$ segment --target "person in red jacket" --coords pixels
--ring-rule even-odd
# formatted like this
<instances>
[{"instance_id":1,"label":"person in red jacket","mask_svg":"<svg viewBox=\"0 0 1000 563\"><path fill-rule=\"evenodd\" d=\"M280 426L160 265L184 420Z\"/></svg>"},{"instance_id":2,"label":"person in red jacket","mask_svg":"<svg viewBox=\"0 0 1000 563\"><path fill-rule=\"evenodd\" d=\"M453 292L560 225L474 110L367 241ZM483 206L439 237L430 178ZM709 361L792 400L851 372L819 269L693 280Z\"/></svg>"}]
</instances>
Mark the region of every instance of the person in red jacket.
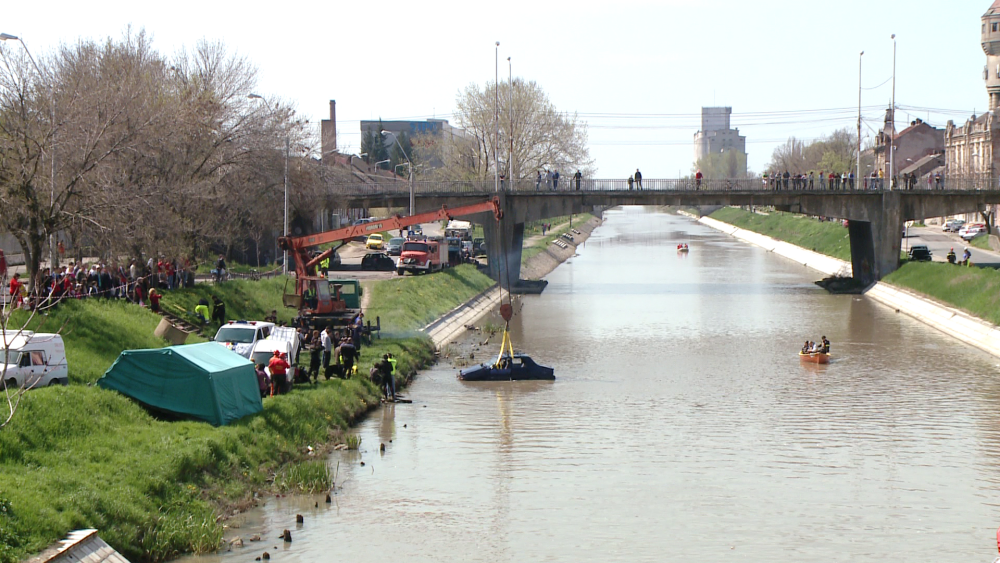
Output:
<instances>
[{"instance_id":1,"label":"person in red jacket","mask_svg":"<svg viewBox=\"0 0 1000 563\"><path fill-rule=\"evenodd\" d=\"M268 366L271 375L272 385L272 396L285 392L287 377L287 371L291 366L283 359L280 351L275 350Z\"/></svg>"},{"instance_id":2,"label":"person in red jacket","mask_svg":"<svg viewBox=\"0 0 1000 563\"><path fill-rule=\"evenodd\" d=\"M9 294L15 307L20 306L22 299L21 290L24 284L20 280L20 273L15 273L10 281L9 290Z\"/></svg>"}]
</instances>

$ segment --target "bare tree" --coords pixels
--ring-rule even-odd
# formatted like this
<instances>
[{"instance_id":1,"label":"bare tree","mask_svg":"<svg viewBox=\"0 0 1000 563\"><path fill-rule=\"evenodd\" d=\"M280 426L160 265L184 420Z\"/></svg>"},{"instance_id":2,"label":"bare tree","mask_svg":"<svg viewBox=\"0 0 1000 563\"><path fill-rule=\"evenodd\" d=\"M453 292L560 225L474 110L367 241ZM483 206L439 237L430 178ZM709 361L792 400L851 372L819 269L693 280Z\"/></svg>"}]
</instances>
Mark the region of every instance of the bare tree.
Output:
<instances>
[{"instance_id":1,"label":"bare tree","mask_svg":"<svg viewBox=\"0 0 1000 563\"><path fill-rule=\"evenodd\" d=\"M482 88L475 84L470 85L457 96L457 123L464 131L444 138L442 142L433 144L435 154L422 157L425 161L436 157L444 163L437 175L457 179L487 179L494 176L495 161L501 161L501 173L509 177L524 178L534 177L536 171L544 168L569 170L575 168L583 169L590 175L593 163L589 155L586 124L578 120L576 114L566 114L557 110L537 83L517 79L511 84L504 82L499 85L488 83ZM414 141L420 155L420 147L427 142L418 139ZM496 96L499 96L499 113L495 112Z\"/></svg>"}]
</instances>

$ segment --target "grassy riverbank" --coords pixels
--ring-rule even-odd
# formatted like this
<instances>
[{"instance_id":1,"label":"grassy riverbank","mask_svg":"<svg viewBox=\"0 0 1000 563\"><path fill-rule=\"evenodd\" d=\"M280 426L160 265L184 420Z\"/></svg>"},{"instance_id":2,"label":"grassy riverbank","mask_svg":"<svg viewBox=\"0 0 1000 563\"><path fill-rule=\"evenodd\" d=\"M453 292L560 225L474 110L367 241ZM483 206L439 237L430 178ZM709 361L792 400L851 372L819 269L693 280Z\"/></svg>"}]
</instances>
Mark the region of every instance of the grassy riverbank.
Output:
<instances>
[{"instance_id":1,"label":"grassy riverbank","mask_svg":"<svg viewBox=\"0 0 1000 563\"><path fill-rule=\"evenodd\" d=\"M884 278L884 282L909 289L961 309L972 315L994 324L1000 325L1000 271L990 268L966 267L937 262L908 262Z\"/></svg>"},{"instance_id":2,"label":"grassy riverbank","mask_svg":"<svg viewBox=\"0 0 1000 563\"><path fill-rule=\"evenodd\" d=\"M49 545L73 528L96 527L107 541L134 561L160 561L188 551L203 552L217 548L222 535L222 515L232 514L234 508L252 504L254 491L324 491L331 485L323 448L337 441L349 426L378 402L378 391L363 377L350 380L322 381L317 387L299 386L288 395L265 399L263 412L219 429L197 421L167 422L153 417L130 400L114 392L87 385L39 389L28 393L11 425L0 431L0 563L14 562ZM380 314L387 336L362 350L362 372L387 350L399 358L398 372L407 375L433 360L433 345L415 331L424 321L461 303L493 282L473 268L465 266L431 276L409 277L376 284L369 314ZM150 335L160 318L139 307L111 301L87 300L64 304L47 317L43 330L55 330L63 324L73 382L94 382L124 349L163 345ZM230 317L241 307L246 311L268 311L275 307L266 282L233 282L224 283ZM178 303L217 288L199 287L190 295L176 294ZM310 445L318 454L307 454Z\"/></svg>"},{"instance_id":3,"label":"grassy riverbank","mask_svg":"<svg viewBox=\"0 0 1000 563\"><path fill-rule=\"evenodd\" d=\"M526 246L522 249L522 262L526 261L545 250L552 242L563 234L569 232L571 228L569 224L570 218L569 216L550 219L545 221L553 225L552 230L547 232L532 245ZM581 213L572 216L572 222L574 226L581 225L594 217L591 213ZM532 232L530 236L541 235L540 227L536 232ZM529 237L529 229L526 227L524 236L526 240Z\"/></svg>"},{"instance_id":4,"label":"grassy riverbank","mask_svg":"<svg viewBox=\"0 0 1000 563\"><path fill-rule=\"evenodd\" d=\"M850 247L848 231L839 221L820 221L813 217L781 212L770 212L767 216L732 207L726 207L711 213L711 218L727 223L830 256L850 262Z\"/></svg>"}]
</instances>

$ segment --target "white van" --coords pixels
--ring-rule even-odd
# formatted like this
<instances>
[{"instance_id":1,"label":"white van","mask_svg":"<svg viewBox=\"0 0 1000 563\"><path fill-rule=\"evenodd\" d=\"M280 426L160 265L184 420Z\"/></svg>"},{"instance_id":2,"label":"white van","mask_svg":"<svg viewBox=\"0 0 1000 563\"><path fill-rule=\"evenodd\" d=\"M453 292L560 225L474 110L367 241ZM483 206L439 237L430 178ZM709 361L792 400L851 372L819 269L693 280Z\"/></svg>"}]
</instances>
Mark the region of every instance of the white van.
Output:
<instances>
[{"instance_id":1,"label":"white van","mask_svg":"<svg viewBox=\"0 0 1000 563\"><path fill-rule=\"evenodd\" d=\"M6 371L3 375L8 388L19 387L33 388L54 385L68 385L68 367L62 335L24 331L19 333L11 332L6 333L0 332L2 339L0 351L0 361L6 364Z\"/></svg>"},{"instance_id":2,"label":"white van","mask_svg":"<svg viewBox=\"0 0 1000 563\"><path fill-rule=\"evenodd\" d=\"M230 321L219 328L213 340L235 352L249 359L255 343L268 337L276 325L270 322L238 320Z\"/></svg>"}]
</instances>

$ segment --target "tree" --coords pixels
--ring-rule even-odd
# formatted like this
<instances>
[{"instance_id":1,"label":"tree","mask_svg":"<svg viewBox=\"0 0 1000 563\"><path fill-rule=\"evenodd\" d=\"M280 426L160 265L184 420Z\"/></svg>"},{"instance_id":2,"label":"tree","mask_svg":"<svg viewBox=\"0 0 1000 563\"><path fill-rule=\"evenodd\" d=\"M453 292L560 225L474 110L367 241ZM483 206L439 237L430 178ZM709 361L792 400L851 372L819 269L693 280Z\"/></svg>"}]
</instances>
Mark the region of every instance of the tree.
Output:
<instances>
[{"instance_id":1,"label":"tree","mask_svg":"<svg viewBox=\"0 0 1000 563\"><path fill-rule=\"evenodd\" d=\"M718 153L713 153L706 156L695 163L694 171L700 170L705 178L724 178L728 179L743 178L748 177L747 164L747 155L739 151L729 150Z\"/></svg>"},{"instance_id":2,"label":"tree","mask_svg":"<svg viewBox=\"0 0 1000 563\"><path fill-rule=\"evenodd\" d=\"M838 130L807 144L792 137L784 144L775 149L768 167L770 171L778 173L786 170L793 174L821 171L839 173L849 173L857 167L857 134L846 127ZM862 152L862 173L867 170L866 165L871 163L871 159Z\"/></svg>"},{"instance_id":3,"label":"tree","mask_svg":"<svg viewBox=\"0 0 1000 563\"><path fill-rule=\"evenodd\" d=\"M517 178L534 178L536 171L543 169L583 170L586 175L592 175L592 163L587 146L587 128L574 114L570 115L557 111L537 82L514 79L513 84L501 83L498 91L496 83L488 83L482 88L473 83L457 95L456 123L464 130L459 134L446 136L441 143L433 145L436 150L432 157L443 162L436 175L452 179L488 179L494 177L494 160L502 160L501 173ZM499 95L499 116L494 111L496 95Z\"/></svg>"},{"instance_id":4,"label":"tree","mask_svg":"<svg viewBox=\"0 0 1000 563\"><path fill-rule=\"evenodd\" d=\"M390 165L395 172L397 165L409 162L413 165L413 148L409 137L405 132L401 132L396 139L392 141L392 149L390 157ZM400 148L402 145L402 151Z\"/></svg>"},{"instance_id":5,"label":"tree","mask_svg":"<svg viewBox=\"0 0 1000 563\"><path fill-rule=\"evenodd\" d=\"M363 136L361 149L363 153L367 153L366 162L370 164L377 163L389 159L389 152L387 148L382 134L383 126L381 119L379 119L377 130L373 130L370 126L365 132ZM385 169L387 167L383 164L378 166Z\"/></svg>"}]
</instances>

